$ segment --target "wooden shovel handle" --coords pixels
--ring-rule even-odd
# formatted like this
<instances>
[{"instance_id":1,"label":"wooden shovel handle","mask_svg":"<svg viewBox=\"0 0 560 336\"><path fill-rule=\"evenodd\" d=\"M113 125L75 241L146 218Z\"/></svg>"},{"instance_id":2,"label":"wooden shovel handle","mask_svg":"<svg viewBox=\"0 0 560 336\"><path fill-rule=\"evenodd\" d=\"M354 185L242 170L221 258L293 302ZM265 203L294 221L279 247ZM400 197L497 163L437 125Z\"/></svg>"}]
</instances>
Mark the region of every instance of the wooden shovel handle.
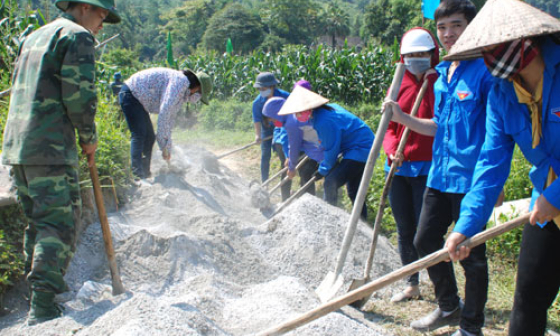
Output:
<instances>
[{"instance_id":1,"label":"wooden shovel handle","mask_svg":"<svg viewBox=\"0 0 560 336\"><path fill-rule=\"evenodd\" d=\"M97 168L94 162L89 169L94 192L95 200L98 211L105 247L107 257L111 274L112 282L112 295L118 295L125 292L120 276L115 257L115 253L113 247L111 233L107 217L100 185Z\"/></svg>"},{"instance_id":2,"label":"wooden shovel handle","mask_svg":"<svg viewBox=\"0 0 560 336\"><path fill-rule=\"evenodd\" d=\"M413 263L407 265L384 276L368 284L346 294L332 301L322 305L301 315L296 318L259 333L255 336L271 336L282 335L289 331L297 328L339 309L344 306L356 301L384 287L410 275L448 259L448 251L444 248ZM500 225L495 226L476 235L460 244L458 248L464 246L471 248L475 247L487 241L504 233L512 230L528 222L530 214L526 214L513 220Z\"/></svg>"},{"instance_id":3,"label":"wooden shovel handle","mask_svg":"<svg viewBox=\"0 0 560 336\"><path fill-rule=\"evenodd\" d=\"M227 156L255 145L259 143L256 141L253 142L238 148L225 153L221 154L217 156L217 159L220 159ZM270 136L265 138L261 140L264 141L272 140L273 136Z\"/></svg>"}]
</instances>

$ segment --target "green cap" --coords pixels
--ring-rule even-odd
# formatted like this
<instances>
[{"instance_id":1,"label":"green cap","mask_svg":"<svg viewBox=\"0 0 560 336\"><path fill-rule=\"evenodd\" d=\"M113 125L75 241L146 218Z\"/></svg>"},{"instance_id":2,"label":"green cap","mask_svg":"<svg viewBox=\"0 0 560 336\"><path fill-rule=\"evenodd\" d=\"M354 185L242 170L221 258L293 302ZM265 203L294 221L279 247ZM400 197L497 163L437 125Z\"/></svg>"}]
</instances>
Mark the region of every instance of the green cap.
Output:
<instances>
[{"instance_id":1,"label":"green cap","mask_svg":"<svg viewBox=\"0 0 560 336\"><path fill-rule=\"evenodd\" d=\"M213 84L211 79L206 73L202 72L198 72L197 71L196 76L199 81L201 85L200 91L201 93L201 100L204 104L208 105L208 98L213 88Z\"/></svg>"},{"instance_id":2,"label":"green cap","mask_svg":"<svg viewBox=\"0 0 560 336\"><path fill-rule=\"evenodd\" d=\"M57 0L55 4L57 8L63 11L66 11L70 2L83 3L92 5L108 10L109 14L103 22L110 23L120 23L121 19L117 11L114 0L69 0L71 1L65 0Z\"/></svg>"}]
</instances>

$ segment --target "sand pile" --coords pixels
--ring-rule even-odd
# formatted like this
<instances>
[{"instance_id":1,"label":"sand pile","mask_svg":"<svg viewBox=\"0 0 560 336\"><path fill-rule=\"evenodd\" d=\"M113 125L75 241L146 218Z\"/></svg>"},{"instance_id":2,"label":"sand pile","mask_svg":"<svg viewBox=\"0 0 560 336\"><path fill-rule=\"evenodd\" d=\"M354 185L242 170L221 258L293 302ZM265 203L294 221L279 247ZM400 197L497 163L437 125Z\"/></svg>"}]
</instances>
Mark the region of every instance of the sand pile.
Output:
<instances>
[{"instance_id":1,"label":"sand pile","mask_svg":"<svg viewBox=\"0 0 560 336\"><path fill-rule=\"evenodd\" d=\"M329 272L333 270L349 215L342 210L329 206L317 197L305 195L269 221L251 203L250 183L220 164L212 154L196 148L185 148L174 151L173 166L169 167L155 157L154 178L137 189L130 204L109 216L121 276L128 293L115 297L111 296L110 277L104 254L101 230L98 223L89 226L84 232L66 278L71 288L64 317L33 327L26 327L25 320L27 309L25 302L16 294L6 305L13 311L0 319L0 335L131 335L252 335L320 305L314 290ZM388 335L366 319L336 312L294 331L289 335ZM344 269L344 276L348 282L353 278L362 278L363 267L371 237L371 230L360 224ZM400 267L398 255L393 247L381 236L374 263L373 278Z\"/></svg>"}]
</instances>

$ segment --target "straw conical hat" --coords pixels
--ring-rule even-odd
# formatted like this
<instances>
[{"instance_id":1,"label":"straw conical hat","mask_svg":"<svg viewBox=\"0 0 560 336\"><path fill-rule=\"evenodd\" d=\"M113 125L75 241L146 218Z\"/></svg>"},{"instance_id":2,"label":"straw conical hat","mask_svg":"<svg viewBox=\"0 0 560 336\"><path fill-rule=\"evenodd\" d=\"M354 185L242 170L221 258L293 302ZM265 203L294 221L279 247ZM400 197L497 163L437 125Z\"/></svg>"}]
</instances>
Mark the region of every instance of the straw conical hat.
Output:
<instances>
[{"instance_id":1,"label":"straw conical hat","mask_svg":"<svg viewBox=\"0 0 560 336\"><path fill-rule=\"evenodd\" d=\"M315 108L323 105L329 102L329 99L325 98L318 94L311 91L300 86L296 86L290 94L286 101L277 115L286 115L304 111L311 110Z\"/></svg>"},{"instance_id":2,"label":"straw conical hat","mask_svg":"<svg viewBox=\"0 0 560 336\"><path fill-rule=\"evenodd\" d=\"M519 0L488 0L451 49L449 55L443 58L446 60L457 60L477 58L482 56L481 51L483 47L489 46L528 37L552 34L560 32L560 20L559 20L540 10L535 8L524 2Z\"/></svg>"}]
</instances>

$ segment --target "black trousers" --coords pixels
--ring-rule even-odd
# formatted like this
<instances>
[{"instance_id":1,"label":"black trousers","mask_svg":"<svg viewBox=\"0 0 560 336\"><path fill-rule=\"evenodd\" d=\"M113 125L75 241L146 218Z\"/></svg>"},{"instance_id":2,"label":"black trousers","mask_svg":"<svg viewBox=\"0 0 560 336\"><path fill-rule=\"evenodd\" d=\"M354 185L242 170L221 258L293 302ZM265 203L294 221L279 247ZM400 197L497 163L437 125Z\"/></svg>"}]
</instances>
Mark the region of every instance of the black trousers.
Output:
<instances>
[{"instance_id":1,"label":"black trousers","mask_svg":"<svg viewBox=\"0 0 560 336\"><path fill-rule=\"evenodd\" d=\"M547 312L557 295L560 287L560 268L558 264L560 257L560 231L554 222L549 222L543 229L538 226L525 225L522 238L513 308L510 319L509 336L540 336L545 335L547 316Z\"/></svg>"},{"instance_id":2,"label":"black trousers","mask_svg":"<svg viewBox=\"0 0 560 336\"><path fill-rule=\"evenodd\" d=\"M444 238L450 225L459 218L460 204L465 194L446 193L430 188L426 188L417 232L414 243L421 258L444 247ZM486 246L483 244L471 250L469 257L460 262L465 272L466 283L465 288L465 304L461 316L460 327L466 331L478 334L484 323L484 308L487 300L488 282L488 268L486 256ZM451 311L457 308L459 303L458 291L452 262L442 262L429 268L428 273L434 286L436 298L441 309L445 311Z\"/></svg>"},{"instance_id":3,"label":"black trousers","mask_svg":"<svg viewBox=\"0 0 560 336\"><path fill-rule=\"evenodd\" d=\"M299 170L300 184L300 188L304 186L313 176L317 171L320 164L316 161L311 159L308 159ZM316 194L315 182L311 186L309 186L306 192L312 195Z\"/></svg>"}]
</instances>

